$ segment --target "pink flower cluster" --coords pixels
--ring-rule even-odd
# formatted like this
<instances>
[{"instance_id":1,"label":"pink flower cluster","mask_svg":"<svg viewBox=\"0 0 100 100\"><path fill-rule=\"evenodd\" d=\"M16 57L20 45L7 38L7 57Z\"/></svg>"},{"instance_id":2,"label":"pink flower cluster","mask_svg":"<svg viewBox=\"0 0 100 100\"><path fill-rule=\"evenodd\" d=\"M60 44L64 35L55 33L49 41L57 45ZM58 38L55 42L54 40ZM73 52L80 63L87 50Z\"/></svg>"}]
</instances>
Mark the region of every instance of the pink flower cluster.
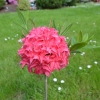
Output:
<instances>
[{"instance_id":1,"label":"pink flower cluster","mask_svg":"<svg viewBox=\"0 0 100 100\"><path fill-rule=\"evenodd\" d=\"M39 75L41 74L45 74L46 76L50 76L51 73L55 70L60 70L61 68L65 68L68 64L68 58L70 54L70 52L66 42L66 38L64 36L60 36L59 37L58 32L57 30L53 28L43 27L39 27L37 28L33 28L26 37L22 39L23 44L22 48L18 51L18 53L21 57L22 59L20 63L22 64L22 69L26 64L28 68L28 70L31 74L33 72Z\"/></svg>"},{"instance_id":2,"label":"pink flower cluster","mask_svg":"<svg viewBox=\"0 0 100 100\"><path fill-rule=\"evenodd\" d=\"M12 4L17 5L17 0L7 0Z\"/></svg>"}]
</instances>

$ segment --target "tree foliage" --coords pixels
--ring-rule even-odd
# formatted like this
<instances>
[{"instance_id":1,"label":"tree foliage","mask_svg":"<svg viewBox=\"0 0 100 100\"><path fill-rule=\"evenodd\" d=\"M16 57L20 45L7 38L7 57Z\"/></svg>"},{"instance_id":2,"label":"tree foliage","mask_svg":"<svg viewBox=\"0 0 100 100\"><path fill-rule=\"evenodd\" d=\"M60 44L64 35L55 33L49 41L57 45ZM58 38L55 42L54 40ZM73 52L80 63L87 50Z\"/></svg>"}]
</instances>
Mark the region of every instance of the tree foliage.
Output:
<instances>
[{"instance_id":1,"label":"tree foliage","mask_svg":"<svg viewBox=\"0 0 100 100\"><path fill-rule=\"evenodd\" d=\"M4 0L0 0L0 9L4 6L5 2Z\"/></svg>"}]
</instances>

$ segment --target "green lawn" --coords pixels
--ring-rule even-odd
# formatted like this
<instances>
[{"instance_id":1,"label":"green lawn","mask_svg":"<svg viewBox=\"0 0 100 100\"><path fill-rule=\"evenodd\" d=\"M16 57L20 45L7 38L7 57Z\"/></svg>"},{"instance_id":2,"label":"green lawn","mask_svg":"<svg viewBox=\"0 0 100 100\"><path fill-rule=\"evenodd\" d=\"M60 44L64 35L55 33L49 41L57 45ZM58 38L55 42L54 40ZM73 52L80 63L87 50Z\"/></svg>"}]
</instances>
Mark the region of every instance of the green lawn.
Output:
<instances>
[{"instance_id":1,"label":"green lawn","mask_svg":"<svg viewBox=\"0 0 100 100\"><path fill-rule=\"evenodd\" d=\"M34 74L30 74L27 70L27 68L22 69L19 63L20 59L17 53L18 49L22 46L18 42L19 39L22 38L22 29L18 26L13 23L15 22L19 22L17 23L21 24L21 22L16 12L12 12L14 13L4 13L0 14L0 100L43 100L44 96L44 80L43 76L38 76ZM48 79L48 100L100 100L100 55L99 53L100 49L81 49L82 53L74 55L69 59L69 64L66 68L61 70L62 71L57 71L53 72L51 76ZM74 36L75 36L81 31L84 33L88 33L90 36L94 34L94 38L88 43L93 46L97 46L100 45L100 5L95 4L91 3L92 4L82 4L75 7L67 7L59 9L49 10L36 10L30 11L30 15L29 16L36 22L36 26L44 26L48 25L50 20L54 19L57 25L61 25L67 18L66 26L73 22L73 26L69 29L68 34L63 34L69 37ZM57 78L57 82L52 81L55 78ZM24 15L27 15L27 12L23 11ZM61 83L61 80L64 80L64 83ZM61 90L58 90L58 87L61 87Z\"/></svg>"}]
</instances>

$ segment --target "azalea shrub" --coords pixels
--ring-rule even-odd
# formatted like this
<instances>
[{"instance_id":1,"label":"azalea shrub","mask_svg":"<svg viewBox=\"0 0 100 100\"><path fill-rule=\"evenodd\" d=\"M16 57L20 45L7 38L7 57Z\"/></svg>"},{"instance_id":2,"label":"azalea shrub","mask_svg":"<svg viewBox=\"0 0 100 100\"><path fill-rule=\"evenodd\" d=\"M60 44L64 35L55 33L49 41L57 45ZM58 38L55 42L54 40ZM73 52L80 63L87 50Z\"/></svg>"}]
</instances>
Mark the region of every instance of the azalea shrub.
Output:
<instances>
[{"instance_id":1,"label":"azalea shrub","mask_svg":"<svg viewBox=\"0 0 100 100\"><path fill-rule=\"evenodd\" d=\"M63 7L61 6L64 4L65 0L36 0L36 5L38 9L51 9Z\"/></svg>"},{"instance_id":2,"label":"azalea shrub","mask_svg":"<svg viewBox=\"0 0 100 100\"><path fill-rule=\"evenodd\" d=\"M40 26L36 27L33 20L31 18L27 19L24 16L20 11L21 10L18 10L18 14L21 20L22 20L23 26L19 25L24 29L23 33L24 37L21 39L22 45L20 49L18 50L18 54L21 58L20 64L22 65L22 69L23 67L24 69L25 65L30 73L34 73L38 75L39 75L43 74L45 78L44 79L44 100L48 100L48 96L47 77L48 77L56 70L60 70L67 67L66 66L69 64L69 58L73 53L77 53L81 52L78 50L82 48L87 45L88 45L88 43L91 39L94 36L89 37L88 34L84 34L81 32L79 32L77 39L77 40L74 37L69 39L69 41L66 39L68 38L67 36L63 36L64 33L67 33L67 30L73 25L71 24L66 27L64 27L64 23L60 29L56 27L56 24L54 20L49 22L51 23L47 26ZM29 30L28 26L28 21L31 21L33 24L33 26L31 30ZM75 40L77 41L73 41L74 40ZM60 87L59 90L61 89ZM24 33L25 32L27 33Z\"/></svg>"},{"instance_id":3,"label":"azalea shrub","mask_svg":"<svg viewBox=\"0 0 100 100\"><path fill-rule=\"evenodd\" d=\"M0 10L4 5L5 4L4 0L0 0Z\"/></svg>"},{"instance_id":4,"label":"azalea shrub","mask_svg":"<svg viewBox=\"0 0 100 100\"><path fill-rule=\"evenodd\" d=\"M68 65L68 61L70 54L75 53L81 52L79 50L79 49L87 45L89 41L93 36L89 37L88 34L82 34L82 32L79 32L77 39L77 41L74 37L69 39L71 40L69 41L66 40L67 37L63 36L63 34L67 32L67 30L73 25L71 24L66 27L65 28L62 24L62 28L61 25L59 29L59 27L56 27L56 24L54 20L50 22L49 26L36 27L34 22L31 18L27 19L24 16L20 11L21 10L18 10L18 14L23 23L22 27L21 25L20 25L24 30L23 32L24 38L21 39L22 43L22 45L21 49L18 50L18 54L19 54L21 58L21 63L23 69L26 64L28 69L28 70L30 73L34 73L39 75L42 74L47 75L45 76L50 76L51 73L55 70L59 70L66 67ZM33 25L31 26L33 26L31 30L29 28L29 23L30 21Z\"/></svg>"}]
</instances>

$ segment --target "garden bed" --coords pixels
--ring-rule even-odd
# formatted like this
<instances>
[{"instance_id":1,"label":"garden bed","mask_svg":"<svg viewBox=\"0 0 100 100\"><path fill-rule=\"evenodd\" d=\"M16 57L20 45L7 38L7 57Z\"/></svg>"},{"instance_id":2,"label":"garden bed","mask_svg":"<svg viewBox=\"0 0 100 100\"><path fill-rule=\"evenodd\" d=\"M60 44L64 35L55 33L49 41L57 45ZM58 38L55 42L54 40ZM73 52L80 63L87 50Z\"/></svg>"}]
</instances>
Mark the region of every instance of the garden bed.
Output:
<instances>
[{"instance_id":1,"label":"garden bed","mask_svg":"<svg viewBox=\"0 0 100 100\"><path fill-rule=\"evenodd\" d=\"M7 4L9 5L5 5L1 10L0 8L0 13L13 12L15 12L17 7L17 5Z\"/></svg>"}]
</instances>

